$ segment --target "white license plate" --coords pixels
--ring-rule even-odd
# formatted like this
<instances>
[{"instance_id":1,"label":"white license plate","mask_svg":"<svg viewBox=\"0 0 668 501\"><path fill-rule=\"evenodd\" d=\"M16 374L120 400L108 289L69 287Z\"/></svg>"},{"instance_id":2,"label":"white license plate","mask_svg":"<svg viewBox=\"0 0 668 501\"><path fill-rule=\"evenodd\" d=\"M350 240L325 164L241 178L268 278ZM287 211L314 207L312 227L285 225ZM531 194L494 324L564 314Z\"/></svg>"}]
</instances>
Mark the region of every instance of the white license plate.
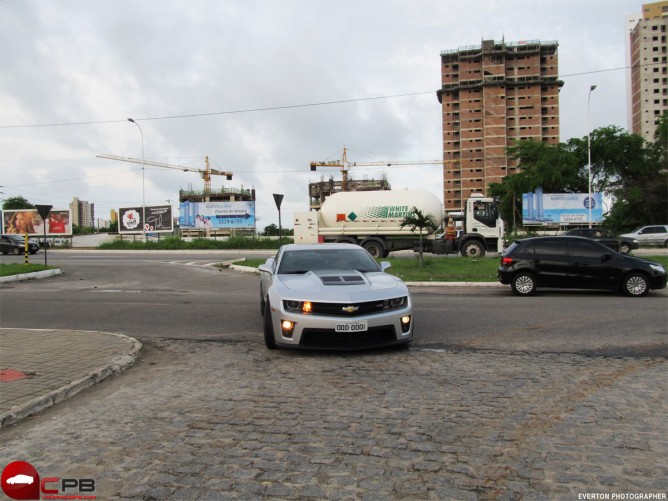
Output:
<instances>
[{"instance_id":1,"label":"white license plate","mask_svg":"<svg viewBox=\"0 0 668 501\"><path fill-rule=\"evenodd\" d=\"M360 321L356 322L350 322L340 323L336 324L335 329L336 332L362 332L367 331L368 326L366 321Z\"/></svg>"}]
</instances>

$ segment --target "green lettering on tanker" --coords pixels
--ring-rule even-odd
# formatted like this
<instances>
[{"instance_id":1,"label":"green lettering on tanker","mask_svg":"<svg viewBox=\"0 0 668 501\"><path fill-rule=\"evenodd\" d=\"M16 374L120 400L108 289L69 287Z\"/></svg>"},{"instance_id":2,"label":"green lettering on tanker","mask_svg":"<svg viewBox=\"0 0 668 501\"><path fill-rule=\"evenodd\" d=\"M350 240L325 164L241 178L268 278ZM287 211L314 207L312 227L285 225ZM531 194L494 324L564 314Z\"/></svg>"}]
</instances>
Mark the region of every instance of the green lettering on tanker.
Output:
<instances>
[{"instance_id":1,"label":"green lettering on tanker","mask_svg":"<svg viewBox=\"0 0 668 501\"><path fill-rule=\"evenodd\" d=\"M355 216L358 217L373 219L392 219L403 218L410 213L409 206L370 206L359 210Z\"/></svg>"}]
</instances>

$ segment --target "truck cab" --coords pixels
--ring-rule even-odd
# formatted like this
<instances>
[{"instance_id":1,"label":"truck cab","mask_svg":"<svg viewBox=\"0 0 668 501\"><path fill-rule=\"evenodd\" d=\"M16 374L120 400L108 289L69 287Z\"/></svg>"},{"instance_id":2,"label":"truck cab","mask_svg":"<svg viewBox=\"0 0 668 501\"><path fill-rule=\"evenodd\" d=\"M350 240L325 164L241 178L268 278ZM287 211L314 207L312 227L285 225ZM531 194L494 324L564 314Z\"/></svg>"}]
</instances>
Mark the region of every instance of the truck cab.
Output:
<instances>
[{"instance_id":1,"label":"truck cab","mask_svg":"<svg viewBox=\"0 0 668 501\"><path fill-rule=\"evenodd\" d=\"M485 197L481 194L473 194L466 202L465 212L452 212L447 215L453 218L457 231L455 246L462 256L469 257L483 257L487 251L501 252L503 248L504 224L499 212L498 202L492 198Z\"/></svg>"}]
</instances>

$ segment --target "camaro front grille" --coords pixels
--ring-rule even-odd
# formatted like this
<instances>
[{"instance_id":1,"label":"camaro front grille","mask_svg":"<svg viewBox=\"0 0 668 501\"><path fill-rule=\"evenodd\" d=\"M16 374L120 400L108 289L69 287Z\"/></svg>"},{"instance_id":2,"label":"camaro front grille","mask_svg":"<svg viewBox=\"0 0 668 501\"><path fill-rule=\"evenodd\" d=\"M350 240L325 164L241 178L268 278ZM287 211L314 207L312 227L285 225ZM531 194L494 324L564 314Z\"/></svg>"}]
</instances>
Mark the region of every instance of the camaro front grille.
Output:
<instances>
[{"instance_id":1,"label":"camaro front grille","mask_svg":"<svg viewBox=\"0 0 668 501\"><path fill-rule=\"evenodd\" d=\"M378 347L397 343L397 339L394 327L392 326L371 327L367 332L351 333L338 333L331 329L318 329L306 328L302 333L300 346L304 348L347 349L358 349Z\"/></svg>"},{"instance_id":2,"label":"camaro front grille","mask_svg":"<svg viewBox=\"0 0 668 501\"><path fill-rule=\"evenodd\" d=\"M384 312L384 303L383 299L378 301L355 303L321 303L315 302L311 303L312 309L311 314L316 315L338 316L345 317L351 317L375 314Z\"/></svg>"}]
</instances>

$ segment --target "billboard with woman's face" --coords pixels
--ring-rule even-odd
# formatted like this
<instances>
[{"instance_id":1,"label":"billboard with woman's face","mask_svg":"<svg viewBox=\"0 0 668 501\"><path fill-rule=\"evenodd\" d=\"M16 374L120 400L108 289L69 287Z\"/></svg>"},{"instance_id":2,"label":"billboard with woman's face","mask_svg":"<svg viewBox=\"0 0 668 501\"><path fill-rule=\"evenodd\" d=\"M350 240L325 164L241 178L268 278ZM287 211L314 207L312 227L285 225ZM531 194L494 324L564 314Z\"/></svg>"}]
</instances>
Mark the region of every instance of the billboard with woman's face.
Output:
<instances>
[{"instance_id":1,"label":"billboard with woman's face","mask_svg":"<svg viewBox=\"0 0 668 501\"><path fill-rule=\"evenodd\" d=\"M2 213L2 233L40 236L44 236L44 221L35 209L25 209L21 210L4 210ZM47 217L46 226L46 234L50 236L57 236L72 235L72 228L69 208L65 210L52 210Z\"/></svg>"}]
</instances>

